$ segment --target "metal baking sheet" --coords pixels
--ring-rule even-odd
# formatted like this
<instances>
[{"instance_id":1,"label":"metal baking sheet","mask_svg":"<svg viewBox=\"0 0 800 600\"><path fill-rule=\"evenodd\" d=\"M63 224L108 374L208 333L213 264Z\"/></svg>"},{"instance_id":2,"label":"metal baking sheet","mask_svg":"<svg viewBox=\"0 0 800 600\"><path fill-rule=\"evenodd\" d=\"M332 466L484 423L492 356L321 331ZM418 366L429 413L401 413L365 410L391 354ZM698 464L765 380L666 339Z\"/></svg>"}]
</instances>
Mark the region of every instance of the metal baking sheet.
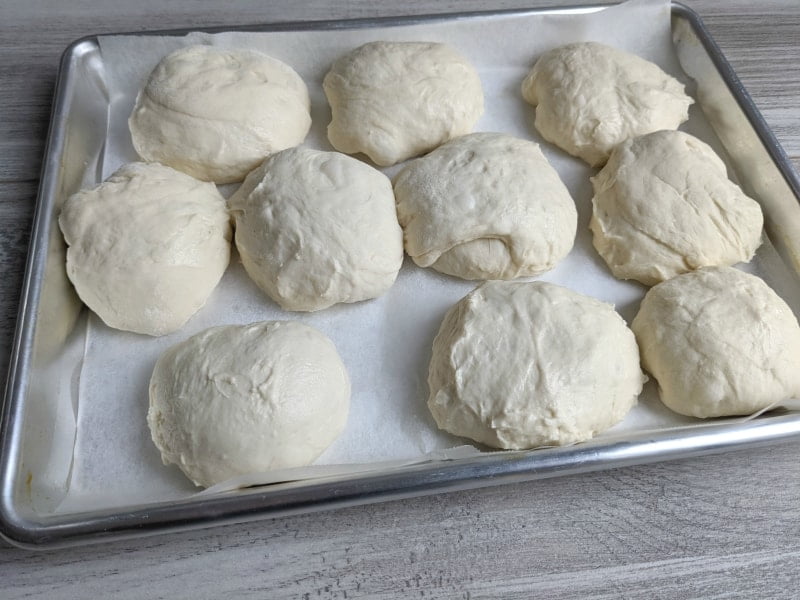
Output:
<instances>
[{"instance_id":1,"label":"metal baking sheet","mask_svg":"<svg viewBox=\"0 0 800 600\"><path fill-rule=\"evenodd\" d=\"M57 200L100 179L101 165L90 160L106 142L107 91L97 75L102 60L96 36L74 42L65 52L59 74L17 330L0 429L0 529L5 538L19 545L39 547L238 521L546 477L707 453L780 440L800 434L800 415L784 408L756 418L704 423L661 431L627 432L623 437L601 438L572 447L467 456L444 461L433 458L425 462L360 473L336 473L312 479L139 505L57 514L32 508L29 479L21 467L24 454L38 451L39 443L55 444L53 426L37 415L46 399L59 396L36 393L43 384L66 394L77 383L77 374L61 374L54 380L34 376L52 353L82 352L83 348L64 346L69 326L79 317L79 307L63 274L63 247L54 220L58 212ZM791 281L786 285L797 286L800 269L800 183L787 158L696 14L680 4L672 5L674 47L683 69L694 81L693 94L726 151L729 162L744 189L760 201L765 211L766 231ZM299 31L359 29L439 21L476 22L499 13L476 13L423 17L255 26L249 31ZM590 6L548 11L503 11L504 18L534 14L585 12L598 9ZM159 32L165 35L182 35L189 31ZM66 473L55 471L47 475L58 478Z\"/></svg>"}]
</instances>

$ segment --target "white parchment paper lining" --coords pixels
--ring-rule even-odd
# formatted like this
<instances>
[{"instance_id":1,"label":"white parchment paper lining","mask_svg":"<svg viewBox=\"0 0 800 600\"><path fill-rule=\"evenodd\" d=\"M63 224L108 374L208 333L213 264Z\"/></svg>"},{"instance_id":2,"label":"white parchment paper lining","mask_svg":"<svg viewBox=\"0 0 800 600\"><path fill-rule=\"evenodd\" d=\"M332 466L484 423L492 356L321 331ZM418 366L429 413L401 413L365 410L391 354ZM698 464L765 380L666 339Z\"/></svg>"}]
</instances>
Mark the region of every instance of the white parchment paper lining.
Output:
<instances>
[{"instance_id":1,"label":"white parchment paper lining","mask_svg":"<svg viewBox=\"0 0 800 600\"><path fill-rule=\"evenodd\" d=\"M154 338L111 330L92 314L83 322L85 353L70 350L64 372L77 382L77 433L68 484L56 512L73 512L169 500L198 492L176 467L163 467L146 425L149 377L156 359L167 347L213 325L293 318L318 328L333 339L351 375L353 393L347 430L310 469L246 477L246 484L395 466L422 461L459 458L478 451L461 447L466 441L438 431L425 405L428 392L426 381L431 344L445 311L476 285L418 268L407 260L394 287L382 298L308 314L283 312L250 282L234 254L232 264L206 306L175 334ZM520 83L541 52L568 42L595 40L628 50L654 62L683 81L687 81L675 59L671 39L669 1L638 0L590 14L500 16L389 27L323 31L202 34L194 33L184 37L123 36L100 37L100 43L110 101L107 142L102 159L103 179L125 162L137 160L126 124L137 93L156 63L171 50L194 43L258 49L291 65L306 80L311 96L313 125L305 145L332 151L325 134L331 115L320 84L333 59L363 43L375 40L414 40L446 42L458 48L478 69L484 86L486 111L474 130L503 132L538 141L572 193L579 211L578 233L574 249L553 271L539 277L614 304L630 323L646 288L634 283L615 280L592 248L589 223L592 169L542 140L533 127L534 110L521 99ZM610 439L634 431L692 426L699 422L670 412L659 403L653 383L647 385L638 405L624 421L603 435ZM785 267L767 241L747 270L758 272L774 287L784 279ZM684 129L719 148L716 138L696 105ZM795 290L788 290L793 308L800 306Z\"/></svg>"}]
</instances>

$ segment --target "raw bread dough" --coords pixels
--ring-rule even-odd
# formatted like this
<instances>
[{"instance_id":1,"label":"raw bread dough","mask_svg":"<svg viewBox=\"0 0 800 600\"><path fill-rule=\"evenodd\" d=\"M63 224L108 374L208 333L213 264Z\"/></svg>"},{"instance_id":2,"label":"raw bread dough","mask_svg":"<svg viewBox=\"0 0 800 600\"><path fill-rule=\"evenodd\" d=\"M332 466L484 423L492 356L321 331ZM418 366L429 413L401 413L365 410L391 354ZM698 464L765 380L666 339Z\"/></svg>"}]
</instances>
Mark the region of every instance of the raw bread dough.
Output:
<instances>
[{"instance_id":1,"label":"raw bread dough","mask_svg":"<svg viewBox=\"0 0 800 600\"><path fill-rule=\"evenodd\" d=\"M168 54L155 68L138 96L129 123L133 144L139 155L146 160L160 162L203 180L224 183L240 181L269 154L302 143L311 125L309 96L305 83L292 68L280 61L255 51L226 49L209 46L189 46Z\"/></svg>"},{"instance_id":2,"label":"raw bread dough","mask_svg":"<svg viewBox=\"0 0 800 600\"><path fill-rule=\"evenodd\" d=\"M165 465L175 464L198 486L209 486L238 475L309 465L340 435L346 424L349 407L350 385L346 370L332 342L317 330L298 322L280 321L237 326L225 326L208 329L168 349L157 361L150 383L150 406L147 417L153 440L160 451Z\"/></svg>"},{"instance_id":3,"label":"raw bread dough","mask_svg":"<svg viewBox=\"0 0 800 600\"><path fill-rule=\"evenodd\" d=\"M251 173L229 202L236 224L235 240L246 271L266 294L287 310L314 311L342 302L354 302L380 296L394 283L403 260L402 230L398 225L391 182L384 174L354 158L335 152L324 152L298 147L271 156L257 169Z\"/></svg>"},{"instance_id":4,"label":"raw bread dough","mask_svg":"<svg viewBox=\"0 0 800 600\"><path fill-rule=\"evenodd\" d=\"M412 161L394 180L398 217L404 230L406 251L418 265L466 279L506 279L535 275L550 269L569 252L573 245L576 231L577 211L568 190L535 143L496 133L477 133L455 139L422 158Z\"/></svg>"},{"instance_id":5,"label":"raw bread dough","mask_svg":"<svg viewBox=\"0 0 800 600\"><path fill-rule=\"evenodd\" d=\"M430 388L429 407L440 428L494 447L512 449L523 449L546 445L563 445L588 439L621 421L634 404L646 378L640 370L638 349L633 334L612 306L562 287L542 282L486 282L460 301L448 312L434 341L428 381Z\"/></svg>"},{"instance_id":6,"label":"raw bread dough","mask_svg":"<svg viewBox=\"0 0 800 600\"><path fill-rule=\"evenodd\" d=\"M636 280L651 285L702 266L726 266L751 259L761 242L763 215L759 204L744 194L739 187L728 179L725 165L709 146L694 137L680 131L660 131L625 141L613 151L608 163L592 181L594 187L593 212L590 227L594 235L593 244L617 278Z\"/></svg>"},{"instance_id":7,"label":"raw bread dough","mask_svg":"<svg viewBox=\"0 0 800 600\"><path fill-rule=\"evenodd\" d=\"M483 112L483 92L478 74L465 58L446 44L417 42L372 42L361 46L335 61L322 84L332 110L332 120L328 128L328 138L336 149L349 154L364 152L378 165L387 166L427 152L454 137L469 133Z\"/></svg>"},{"instance_id":8,"label":"raw bread dough","mask_svg":"<svg viewBox=\"0 0 800 600\"><path fill-rule=\"evenodd\" d=\"M229 262L231 230L225 201L213 184L202 182L171 168L155 163L130 163L122 167L97 187L76 193L67 200L58 220L67 245L67 273L81 299L110 327L156 336L167 334L179 329L206 301L218 283Z\"/></svg>"},{"instance_id":9,"label":"raw bread dough","mask_svg":"<svg viewBox=\"0 0 800 600\"><path fill-rule=\"evenodd\" d=\"M616 145L631 137L664 129L675 129L688 118L688 108L694 101L684 93L684 86L654 64L635 55L595 42L569 44L553 49L542 55L522 84L522 93L525 100L536 107L535 127L545 139L594 166L603 165Z\"/></svg>"},{"instance_id":10,"label":"raw bread dough","mask_svg":"<svg viewBox=\"0 0 800 600\"><path fill-rule=\"evenodd\" d=\"M649 290L632 325L640 347L643 367L658 380L661 401L675 412L700 418L750 414L786 399L800 396L800 327L795 316L783 300L759 278L730 267L710 267L675 277Z\"/></svg>"}]
</instances>

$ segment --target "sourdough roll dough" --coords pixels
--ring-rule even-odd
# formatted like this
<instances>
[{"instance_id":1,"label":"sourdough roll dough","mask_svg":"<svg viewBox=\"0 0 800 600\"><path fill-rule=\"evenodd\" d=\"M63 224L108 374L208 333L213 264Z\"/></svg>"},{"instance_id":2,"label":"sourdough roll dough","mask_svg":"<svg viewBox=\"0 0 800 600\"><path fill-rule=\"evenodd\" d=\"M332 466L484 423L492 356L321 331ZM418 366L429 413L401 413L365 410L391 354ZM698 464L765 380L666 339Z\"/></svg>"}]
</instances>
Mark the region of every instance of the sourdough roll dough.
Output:
<instances>
[{"instance_id":1,"label":"sourdough roll dough","mask_svg":"<svg viewBox=\"0 0 800 600\"><path fill-rule=\"evenodd\" d=\"M320 332L300 322L258 322L242 326L225 326L208 329L168 349L156 363L150 383L150 405L147 418L153 441L160 451L165 465L175 464L198 486L209 486L238 475L309 465L340 435L346 424L349 407L350 385L345 368L332 342Z\"/></svg>"},{"instance_id":2,"label":"sourdough roll dough","mask_svg":"<svg viewBox=\"0 0 800 600\"><path fill-rule=\"evenodd\" d=\"M576 232L577 212L568 190L535 143L496 133L476 133L452 140L426 156L411 162L396 177L394 183L398 217L404 230L406 250L416 264L466 279L507 279L538 274L554 267L572 248Z\"/></svg>"},{"instance_id":3,"label":"sourdough roll dough","mask_svg":"<svg viewBox=\"0 0 800 600\"><path fill-rule=\"evenodd\" d=\"M759 278L730 267L712 267L677 276L654 287L648 292L632 325L639 344L644 368L656 378L662 402L675 412L700 418L750 414L786 399L800 397L800 327L795 316L783 300Z\"/></svg>"},{"instance_id":4,"label":"sourdough roll dough","mask_svg":"<svg viewBox=\"0 0 800 600\"><path fill-rule=\"evenodd\" d=\"M614 150L607 164L592 181L594 187L593 212L590 224L594 246L617 278L635 279L649 286L702 266L726 266L751 259L761 242L763 215L759 204L744 194L739 187L728 179L725 165L709 146L691 135L677 131L661 131L626 140Z\"/></svg>"},{"instance_id":5,"label":"sourdough roll dough","mask_svg":"<svg viewBox=\"0 0 800 600\"><path fill-rule=\"evenodd\" d=\"M133 144L139 155L147 161L158 161L203 180L224 183L240 181L269 154L299 144L305 139L311 125L309 95L305 84L293 69L279 60L251 50L238 50L201 45L182 48L166 56L155 68L138 96L129 123Z\"/></svg>"},{"instance_id":6,"label":"sourdough roll dough","mask_svg":"<svg viewBox=\"0 0 800 600\"><path fill-rule=\"evenodd\" d=\"M522 93L525 100L536 107L535 127L545 139L594 166L602 165L616 145L628 138L664 129L675 129L688 118L688 108L694 101L684 93L684 86L653 63L632 54L595 42L567 44L546 52L538 60L522 85Z\"/></svg>"},{"instance_id":7,"label":"sourdough roll dough","mask_svg":"<svg viewBox=\"0 0 800 600\"><path fill-rule=\"evenodd\" d=\"M199 181L174 169L155 163L130 163L122 167L97 187L76 193L67 200L60 215L59 223L67 245L67 273L80 298L110 327L155 336L168 334L180 328L207 300L222 276L229 262L231 230L225 201L213 184Z\"/></svg>"},{"instance_id":8,"label":"sourdough roll dough","mask_svg":"<svg viewBox=\"0 0 800 600\"><path fill-rule=\"evenodd\" d=\"M349 154L364 153L378 165L387 166L427 152L454 137L469 133L483 112L483 92L478 74L462 55L446 44L419 42L371 42L359 47L335 61L322 84L332 110L332 120L328 128L328 138L336 149Z\"/></svg>"},{"instance_id":9,"label":"sourdough roll dough","mask_svg":"<svg viewBox=\"0 0 800 600\"><path fill-rule=\"evenodd\" d=\"M561 445L585 440L621 421L634 405L646 379L639 367L639 353L633 334L612 306L556 285L540 282L493 282L485 283L461 300L448 312L434 341L428 381L430 389L429 407L440 428L496 448L523 449L546 445Z\"/></svg>"},{"instance_id":10,"label":"sourdough roll dough","mask_svg":"<svg viewBox=\"0 0 800 600\"><path fill-rule=\"evenodd\" d=\"M257 169L251 173L229 202L236 224L235 240L246 271L262 290L285 310L316 311L341 302L349 303L377 297L385 292L395 281L403 260L402 230L398 224L391 182L384 174L356 159L336 152L324 152L298 147L271 156Z\"/></svg>"}]
</instances>

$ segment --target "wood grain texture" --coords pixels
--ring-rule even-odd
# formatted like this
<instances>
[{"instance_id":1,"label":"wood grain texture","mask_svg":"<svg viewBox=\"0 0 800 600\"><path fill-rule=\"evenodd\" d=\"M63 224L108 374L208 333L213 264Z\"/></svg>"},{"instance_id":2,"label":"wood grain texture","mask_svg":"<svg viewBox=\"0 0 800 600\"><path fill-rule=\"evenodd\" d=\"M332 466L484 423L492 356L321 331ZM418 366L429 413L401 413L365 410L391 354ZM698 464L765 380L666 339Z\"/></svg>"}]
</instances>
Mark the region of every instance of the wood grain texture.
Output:
<instances>
[{"instance_id":1,"label":"wood grain texture","mask_svg":"<svg viewBox=\"0 0 800 600\"><path fill-rule=\"evenodd\" d=\"M94 547L31 554L16 550L0 550L4 585L20 597L30 594L45 597L184 597L189 581L200 597L215 598L223 589L239 598L387 598L407 597L506 598L735 598L794 598L798 572L795 564L800 554L800 527L795 508L800 486L800 465L784 461L799 450L797 443L752 451L481 490L423 498Z\"/></svg>"},{"instance_id":2,"label":"wood grain texture","mask_svg":"<svg viewBox=\"0 0 800 600\"><path fill-rule=\"evenodd\" d=\"M34 553L0 546L0 598L217 598L227 593L237 598L395 598L399 597L498 598L797 598L800 593L800 460L800 442L728 454L424 498L82 548ZM388 0L292 1L213 3L196 0L79 1L61 2L0 0L0 189L0 368L6 369L59 56L69 42L89 33L314 19L486 9L485 0L454 1L416 0L396 5ZM700 13L796 166L800 166L800 5L795 1L697 0L687 2ZM492 8L555 5L556 0L492 2Z\"/></svg>"}]
</instances>

